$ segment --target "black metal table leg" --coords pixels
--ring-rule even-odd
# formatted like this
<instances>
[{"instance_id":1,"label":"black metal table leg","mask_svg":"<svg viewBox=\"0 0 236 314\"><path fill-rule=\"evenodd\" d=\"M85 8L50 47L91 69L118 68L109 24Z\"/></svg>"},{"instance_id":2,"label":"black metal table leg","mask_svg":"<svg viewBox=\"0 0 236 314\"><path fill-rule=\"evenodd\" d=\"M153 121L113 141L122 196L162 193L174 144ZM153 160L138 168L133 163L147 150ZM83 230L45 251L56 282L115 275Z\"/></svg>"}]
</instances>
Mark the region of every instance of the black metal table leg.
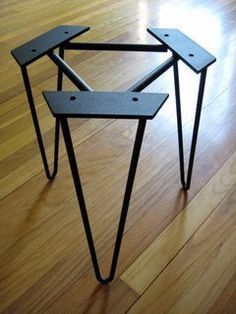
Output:
<instances>
[{"instance_id":1,"label":"black metal table leg","mask_svg":"<svg viewBox=\"0 0 236 314\"><path fill-rule=\"evenodd\" d=\"M43 139L39 123L36 109L33 96L29 77L27 69L27 66L32 63L46 54L50 51L59 47L59 57L62 61L64 57L64 44L68 41L81 34L89 30L89 27L79 26L67 26L63 25L55 28L41 35L26 43L11 51L12 55L20 66L22 74L31 113L37 138L46 175L49 180L51 180L56 176L58 168L59 137L60 129L59 120L56 119L55 125L54 164L53 168L52 173L50 173L49 166L44 146ZM62 90L63 73L62 69L58 66L58 70L57 89L58 91Z\"/></svg>"},{"instance_id":2,"label":"black metal table leg","mask_svg":"<svg viewBox=\"0 0 236 314\"><path fill-rule=\"evenodd\" d=\"M63 80L63 72L61 68L59 67L58 66L58 70L57 85L57 90L60 91L62 90ZM64 47L60 46L59 49L59 57L64 60Z\"/></svg>"},{"instance_id":3,"label":"black metal table leg","mask_svg":"<svg viewBox=\"0 0 236 314\"><path fill-rule=\"evenodd\" d=\"M12 55L20 66L37 138L47 178L51 180L57 175L58 166L60 125L61 125L72 175L91 257L97 280L104 284L112 281L115 275L130 201L137 167L147 119L153 119L168 97L168 94L162 94L134 93L141 91L170 68L174 66L174 77L176 104L179 151L180 173L182 186L187 191L190 187L200 121L207 69L207 68L216 61L215 57L177 29L163 29L151 28L147 30L163 44L155 45L126 44L106 43L73 43L69 41L89 30L89 27L81 26L59 26L47 32L13 50ZM139 120L121 211L110 269L107 277L102 276L100 270L81 183L70 131L67 118L98 118L135 119ZM83 50L141 51L165 52L169 49L174 55L156 68L142 79L128 89L127 93L93 92L92 88L64 61L64 49ZM27 66L40 58L46 54L58 67L57 92L43 92L45 98L50 109L56 120L55 125L54 162L52 174L50 172L31 87ZM178 60L181 60L196 73L201 73L195 116L187 174L185 180L185 169L181 105L178 66ZM62 92L63 73L77 86L80 92ZM55 48L59 48L59 55L54 52Z\"/></svg>"},{"instance_id":4,"label":"black metal table leg","mask_svg":"<svg viewBox=\"0 0 236 314\"><path fill-rule=\"evenodd\" d=\"M60 124L59 119L56 118L55 129L55 133L54 152L54 168L53 172L54 176L54 178L57 173L58 169L59 145L60 133ZM57 90L60 91L62 90L63 82L63 71L59 68L58 67L57 85ZM64 59L64 49L63 47L59 47L59 54L60 58Z\"/></svg>"},{"instance_id":5,"label":"black metal table leg","mask_svg":"<svg viewBox=\"0 0 236 314\"><path fill-rule=\"evenodd\" d=\"M31 86L27 69L24 65L23 67L21 67L25 88L30 108L33 121L36 134L38 142L45 171L47 178L50 180L54 179L57 173L58 163L58 153L59 131L59 121L56 120L55 127L55 141L54 152L54 165L52 173L50 173L49 166L45 150L42 136L40 128L37 114L33 97L32 92Z\"/></svg>"},{"instance_id":6,"label":"black metal table leg","mask_svg":"<svg viewBox=\"0 0 236 314\"><path fill-rule=\"evenodd\" d=\"M91 229L87 211L85 200L80 179L79 172L74 151L73 145L70 132L68 123L67 118L61 118L60 121L64 138L65 144L70 165L72 175L77 196L78 201L80 208L82 218L85 231L90 252L97 280L100 280L100 272L97 258Z\"/></svg>"},{"instance_id":7,"label":"black metal table leg","mask_svg":"<svg viewBox=\"0 0 236 314\"><path fill-rule=\"evenodd\" d=\"M109 277L107 278L108 282L112 281L115 275L116 268L122 240L126 220L130 201L134 182L136 172L139 158L143 139L146 124L146 120L140 118L138 125L132 156L129 171L126 187L122 208L119 224L117 234L114 250L110 273Z\"/></svg>"},{"instance_id":8,"label":"black metal table leg","mask_svg":"<svg viewBox=\"0 0 236 314\"><path fill-rule=\"evenodd\" d=\"M177 61L174 65L174 79L175 91L176 103L177 123L178 135L179 153L180 173L181 183L184 189L187 190L190 188L193 168L195 154L198 134L199 129L200 119L202 108L202 104L204 92L206 77L207 72L207 68L203 69L201 72L199 87L197 101L192 138L190 152L189 162L188 166L186 180L185 177L184 154L183 139L183 130L182 123L181 104L180 91L179 78L178 65Z\"/></svg>"},{"instance_id":9,"label":"black metal table leg","mask_svg":"<svg viewBox=\"0 0 236 314\"><path fill-rule=\"evenodd\" d=\"M80 180L79 171L76 160L73 146L67 118L60 118L61 125L70 165L71 171L73 178L76 191L77 197L80 207L81 214L89 248L92 261L96 277L98 281L105 284L111 282L114 278L121 245L126 220L135 176L140 153L146 123L146 119L140 119L138 125L131 161L123 203L116 239L115 244L111 266L109 276L105 278L102 277L99 266L93 238L88 216L86 205Z\"/></svg>"}]
</instances>

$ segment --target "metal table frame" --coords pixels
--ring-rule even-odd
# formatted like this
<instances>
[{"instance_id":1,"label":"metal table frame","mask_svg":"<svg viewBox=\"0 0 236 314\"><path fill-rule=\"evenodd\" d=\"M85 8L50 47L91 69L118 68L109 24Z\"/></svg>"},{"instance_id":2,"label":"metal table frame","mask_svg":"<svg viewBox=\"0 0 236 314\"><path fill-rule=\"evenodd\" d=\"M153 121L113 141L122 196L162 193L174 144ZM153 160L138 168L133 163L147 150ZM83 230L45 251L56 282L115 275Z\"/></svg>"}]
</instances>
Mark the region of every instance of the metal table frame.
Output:
<instances>
[{"instance_id":1,"label":"metal table frame","mask_svg":"<svg viewBox=\"0 0 236 314\"><path fill-rule=\"evenodd\" d=\"M158 103L154 114L147 117L143 112L139 115L133 112L121 113L115 113L116 109L106 115L102 111L94 115L90 112L76 113L71 109L63 114L59 113L57 108L52 109L52 103L56 102L59 94L55 93L50 100L48 94L44 92L46 100L55 118L54 162L52 171L50 171L38 117L27 67L46 54L58 68L57 83L57 93L62 93L63 74L67 76L81 92L93 92L92 88L64 61L64 50L91 50L114 51L140 51L165 53L163 52L172 51L172 56L128 89L124 95L117 96L120 100L125 95L136 95L131 99L136 102L143 93L139 93L169 69L173 66L175 91L179 153L180 173L181 183L184 190L190 189L195 154L200 121L207 69L217 59L177 29L171 29L151 28L147 31L159 41L157 45L141 44L97 43L87 43L71 42L71 40L89 30L87 26L59 26L13 50L12 55L20 66L37 139L46 175L49 180L53 180L57 174L58 166L59 140L60 126L63 134L76 192L93 265L97 280L102 283L109 283L114 279L124 230L134 181L147 119L152 119L168 97L167 93ZM81 118L86 117L95 118L103 117L108 118L139 119L134 145L128 176L113 254L109 275L105 279L101 274L94 243L81 183L70 131L68 123L68 117ZM187 66L200 76L199 87L188 166L186 177L185 173L182 118L178 64L179 60L183 61ZM75 93L70 93L69 100L76 99ZM133 108L129 101L124 100L128 108ZM54 50L59 47L58 55ZM63 109L63 102L61 108Z\"/></svg>"}]
</instances>

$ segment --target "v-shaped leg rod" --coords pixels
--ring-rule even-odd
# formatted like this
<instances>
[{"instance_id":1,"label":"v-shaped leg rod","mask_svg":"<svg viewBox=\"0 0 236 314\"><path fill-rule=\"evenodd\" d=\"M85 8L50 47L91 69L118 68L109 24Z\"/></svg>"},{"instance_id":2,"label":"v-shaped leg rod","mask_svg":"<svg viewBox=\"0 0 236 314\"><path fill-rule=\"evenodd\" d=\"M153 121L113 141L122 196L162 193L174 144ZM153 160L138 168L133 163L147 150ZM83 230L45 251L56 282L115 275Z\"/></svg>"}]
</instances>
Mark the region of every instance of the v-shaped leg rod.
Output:
<instances>
[{"instance_id":1,"label":"v-shaped leg rod","mask_svg":"<svg viewBox=\"0 0 236 314\"><path fill-rule=\"evenodd\" d=\"M54 179L57 173L58 167L59 144L60 126L59 121L57 118L55 124L54 148L54 159L53 170L50 174L49 166L46 154L41 131L35 104L32 92L28 71L26 66L22 66L21 69L24 83L28 101L34 125L35 130L42 159L46 175L46 177L50 180ZM62 90L63 72L59 67L58 71L57 88L58 91ZM64 54L64 48L60 46L59 51L60 56L63 60Z\"/></svg>"},{"instance_id":2,"label":"v-shaped leg rod","mask_svg":"<svg viewBox=\"0 0 236 314\"><path fill-rule=\"evenodd\" d=\"M176 103L177 123L178 135L179 153L180 173L181 183L185 191L186 190L190 189L193 167L194 161L197 141L200 121L205 84L207 71L207 68L201 71L200 78L196 109L193 130L191 145L189 161L186 178L185 177L184 153L183 138L182 116L181 109L180 87L179 80L178 64L177 61L174 65L174 79L175 91Z\"/></svg>"},{"instance_id":3,"label":"v-shaped leg rod","mask_svg":"<svg viewBox=\"0 0 236 314\"><path fill-rule=\"evenodd\" d=\"M128 210L134 182L137 167L144 133L146 124L146 119L140 119L138 125L134 146L131 161L124 197L117 233L113 254L111 266L110 271L108 277L104 278L101 274L96 252L92 233L88 216L85 200L83 193L80 177L75 155L72 141L69 127L67 119L68 118L60 118L61 125L71 170L78 201L80 208L82 218L87 240L90 253L96 277L98 281L104 284L108 283L112 281L115 275L116 269L124 231Z\"/></svg>"}]
</instances>

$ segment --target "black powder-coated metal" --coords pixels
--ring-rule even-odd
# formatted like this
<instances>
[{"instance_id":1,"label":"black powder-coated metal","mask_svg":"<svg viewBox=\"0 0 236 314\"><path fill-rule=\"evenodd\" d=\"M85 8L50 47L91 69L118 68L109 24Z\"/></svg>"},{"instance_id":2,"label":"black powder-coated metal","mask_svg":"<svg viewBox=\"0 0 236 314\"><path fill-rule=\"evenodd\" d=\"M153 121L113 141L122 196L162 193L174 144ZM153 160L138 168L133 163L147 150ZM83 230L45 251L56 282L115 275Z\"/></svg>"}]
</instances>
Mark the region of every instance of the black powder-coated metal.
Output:
<instances>
[{"instance_id":1,"label":"black powder-coated metal","mask_svg":"<svg viewBox=\"0 0 236 314\"><path fill-rule=\"evenodd\" d=\"M35 61L52 50L60 46L66 42L85 32L89 30L89 27L85 26L73 26L61 25L45 33L22 45L15 49L11 52L13 56L20 66L25 66Z\"/></svg>"},{"instance_id":2,"label":"black powder-coated metal","mask_svg":"<svg viewBox=\"0 0 236 314\"><path fill-rule=\"evenodd\" d=\"M78 92L62 92L46 91L42 93L52 113L56 117L61 117L61 116L73 118L95 118L128 119L153 119L168 97L168 94L150 93L122 92L90 92L86 91Z\"/></svg>"},{"instance_id":3,"label":"black powder-coated metal","mask_svg":"<svg viewBox=\"0 0 236 314\"><path fill-rule=\"evenodd\" d=\"M43 137L41 131L37 114L36 107L34 101L32 90L28 73L27 68L28 67L22 66L21 69L27 97L35 130L36 135L44 167L46 175L46 177L50 180L54 179L57 173L58 169L59 142L60 128L59 120L57 118L55 124L54 149L54 157L53 170L50 174L49 166L43 141ZM63 77L63 73L61 69L58 69L57 88L58 92L62 90ZM63 47L59 47L59 56L64 59L64 51Z\"/></svg>"},{"instance_id":4,"label":"black powder-coated metal","mask_svg":"<svg viewBox=\"0 0 236 314\"><path fill-rule=\"evenodd\" d=\"M63 60L54 52L50 52L48 55L49 57L56 65L71 81L79 90L84 91L93 91L91 87ZM152 71L139 81L130 87L127 91L134 92L140 92L169 69L176 62L176 58L172 56Z\"/></svg>"},{"instance_id":5,"label":"black powder-coated metal","mask_svg":"<svg viewBox=\"0 0 236 314\"><path fill-rule=\"evenodd\" d=\"M31 115L33 120L35 130L38 143L43 163L46 175L49 180L53 180L56 175L58 167L58 163L59 133L59 125L58 121L56 121L55 128L55 133L54 160L54 167L52 173L50 173L48 160L47 159L43 141L43 139L39 123L33 96L30 81L26 66L21 68L24 83L28 100L29 106L31 111Z\"/></svg>"},{"instance_id":6,"label":"black powder-coated metal","mask_svg":"<svg viewBox=\"0 0 236 314\"><path fill-rule=\"evenodd\" d=\"M57 84L57 90L60 91L62 90L63 80L63 72L61 68L59 66L58 69ZM60 48L59 46L59 56L62 61L64 58L64 49L62 45Z\"/></svg>"},{"instance_id":7,"label":"black powder-coated metal","mask_svg":"<svg viewBox=\"0 0 236 314\"><path fill-rule=\"evenodd\" d=\"M60 120L61 125L70 166L79 205L83 222L85 232L92 261L96 278L100 283L105 284L111 282L114 278L116 270L124 230L131 196L136 172L143 139L144 131L145 131L146 119L140 119L138 125L134 146L128 176L119 223L117 233L113 254L111 266L110 271L108 276L104 278L101 274L96 252L94 242L87 211L85 199L83 193L80 177L73 146L69 127L68 122L66 117L61 117Z\"/></svg>"},{"instance_id":8,"label":"black powder-coated metal","mask_svg":"<svg viewBox=\"0 0 236 314\"><path fill-rule=\"evenodd\" d=\"M114 278L116 269L120 250L124 230L129 206L133 188L134 181L138 164L141 148L143 140L146 123L146 119L139 119L134 145L129 170L126 186L123 202L120 219L117 232L116 240L114 248L112 262L109 276L104 283L111 282Z\"/></svg>"},{"instance_id":9,"label":"black powder-coated metal","mask_svg":"<svg viewBox=\"0 0 236 314\"><path fill-rule=\"evenodd\" d=\"M156 45L146 44L132 44L102 43L83 43L73 42L69 42L64 45L64 49L69 50L86 50L107 51L119 51L140 52L167 52L168 49L163 45L159 45L155 44Z\"/></svg>"},{"instance_id":10,"label":"black powder-coated metal","mask_svg":"<svg viewBox=\"0 0 236 314\"><path fill-rule=\"evenodd\" d=\"M187 179L185 180L184 152L183 141L183 136L182 119L181 108L180 87L179 80L178 65L179 64L175 63L174 68L174 78L175 92L176 102L177 124L178 134L179 152L180 174L181 182L184 189L187 190L190 188L193 168L194 161L197 141L198 134L201 114L202 109L202 105L204 93L207 70L208 69L204 69L201 73L199 87L194 123L193 132L191 145L190 152L189 163L187 171Z\"/></svg>"},{"instance_id":11,"label":"black powder-coated metal","mask_svg":"<svg viewBox=\"0 0 236 314\"><path fill-rule=\"evenodd\" d=\"M165 45L173 52L186 64L194 71L197 73L199 73L206 68L216 61L216 58L203 48L184 34L177 29L155 28L147 28L148 32Z\"/></svg>"},{"instance_id":12,"label":"black powder-coated metal","mask_svg":"<svg viewBox=\"0 0 236 314\"><path fill-rule=\"evenodd\" d=\"M64 60L58 55L54 52L50 52L48 55L49 57L58 67L75 85L79 90L86 91L92 91L92 90L88 84L84 82L82 78L80 78L78 74L77 75Z\"/></svg>"},{"instance_id":13,"label":"black powder-coated metal","mask_svg":"<svg viewBox=\"0 0 236 314\"><path fill-rule=\"evenodd\" d=\"M132 91L139 92L149 85L164 73L172 66L173 66L176 61L175 57L172 56L152 71L139 81L133 85L128 89L128 91Z\"/></svg>"},{"instance_id":14,"label":"black powder-coated metal","mask_svg":"<svg viewBox=\"0 0 236 314\"><path fill-rule=\"evenodd\" d=\"M55 132L54 151L54 172L53 179L56 175L58 170L58 166L59 148L60 130L60 124L59 119L56 119L55 128ZM58 67L57 84L57 91L61 91L63 86L63 71L59 68ZM59 55L63 60L64 56L64 49L63 47L59 47Z\"/></svg>"},{"instance_id":15,"label":"black powder-coated metal","mask_svg":"<svg viewBox=\"0 0 236 314\"><path fill-rule=\"evenodd\" d=\"M62 130L80 209L90 252L97 280L103 283L108 283L113 280L116 269L134 181L147 119L152 119L167 99L168 94L162 94L138 93L173 66L174 74L179 150L180 172L182 186L187 191L190 187L201 113L207 69L215 60L213 56L181 32L175 29L163 29L149 28L149 32L163 44L161 45L146 45L102 43L72 43L68 41L86 31L90 27L76 26L60 26L48 32L13 50L12 54L21 67L22 74L38 142L47 178L51 180L57 175L58 161L60 124L62 126ZM104 118L135 119L139 120L123 202L109 275L105 279L101 274L98 261L84 197L67 118L69 117L76 118ZM64 49L83 50L137 51L165 52L169 49L174 53L171 57L131 87L125 93L103 92L93 92L91 87L77 75L64 60ZM58 92L44 92L44 96L53 114L56 118L55 130L54 163L52 174L50 172L33 97L30 81L26 66L43 56L47 55L55 63L58 68L57 88ZM191 146L187 175L185 181L184 153L182 119L178 66L178 59L183 60L195 73L201 73ZM63 73L83 92L62 92ZM52 50L59 47L59 56Z\"/></svg>"}]
</instances>

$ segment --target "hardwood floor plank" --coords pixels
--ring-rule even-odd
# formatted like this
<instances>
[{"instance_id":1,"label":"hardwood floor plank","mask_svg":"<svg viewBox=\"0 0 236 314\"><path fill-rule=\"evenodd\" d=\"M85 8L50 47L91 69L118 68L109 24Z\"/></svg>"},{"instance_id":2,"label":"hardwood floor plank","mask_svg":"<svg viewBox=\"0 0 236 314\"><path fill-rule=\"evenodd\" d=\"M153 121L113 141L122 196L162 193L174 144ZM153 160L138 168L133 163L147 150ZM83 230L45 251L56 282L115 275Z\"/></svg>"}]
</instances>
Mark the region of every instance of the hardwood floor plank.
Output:
<instances>
[{"instance_id":1,"label":"hardwood floor plank","mask_svg":"<svg viewBox=\"0 0 236 314\"><path fill-rule=\"evenodd\" d=\"M213 305L209 310L208 313L211 314L234 314L235 312L235 308L236 304L235 299L236 301L236 271L235 274L224 288Z\"/></svg>"},{"instance_id":2,"label":"hardwood floor plank","mask_svg":"<svg viewBox=\"0 0 236 314\"><path fill-rule=\"evenodd\" d=\"M236 203L236 184L230 192L219 206L215 210L174 259L131 308L127 313L155 313L159 311L161 313L207 313L218 297L223 291L225 287L235 274L236 270L236 252L235 248L236 234L236 217L235 213ZM236 305L236 299L232 302Z\"/></svg>"},{"instance_id":3,"label":"hardwood floor plank","mask_svg":"<svg viewBox=\"0 0 236 314\"><path fill-rule=\"evenodd\" d=\"M125 313L140 296L118 277L153 243L161 236L178 215L211 180L236 150L235 64L235 0L214 1L164 0L159 1L107 0L88 1L84 0L51 0L47 1L33 0L1 0L0 5L0 37L1 47L0 70L0 193L2 198L0 204L0 309L9 313L65 313L69 312L110 313ZM98 285L94 276L63 142L61 146L58 177L51 184L46 181L32 126L19 68L10 53L11 49L60 24L91 25L91 31L79 37L76 41L135 43L158 43L146 31L146 27L169 27L178 28L195 40L217 57L217 62L209 69L192 185L187 195L180 191L172 69L145 90L151 92L170 92L170 98L155 120L148 124L134 189L115 281L107 288ZM136 122L100 120L77 120L70 123L96 245L103 272L109 267L136 126ZM66 51L66 61L96 90L124 90L167 58L171 54L82 51ZM41 96L42 90L56 89L56 68L46 56L29 68L50 164L52 163L53 147L53 122ZM233 287L234 283L230 268L223 274L223 268L229 261L231 253L227 254L226 260L222 262L220 271L222 275L208 301L208 289L202 297L202 303L193 305L197 310L208 309L212 312L217 308L230 312L234 303ZM187 159L192 127L192 120L195 108L196 92L199 77L194 75L180 62L181 88L186 154ZM185 226L186 237L182 244L188 242L203 218L199 209L196 220ZM189 295L182 294L181 312L186 312ZM74 86L65 79L64 90L75 90ZM190 274L186 271L187 275L194 276L195 267ZM150 277L155 276L152 267ZM220 190L216 200L222 195ZM168 257L162 267L168 263Z\"/></svg>"},{"instance_id":4,"label":"hardwood floor plank","mask_svg":"<svg viewBox=\"0 0 236 314\"><path fill-rule=\"evenodd\" d=\"M168 226L134 262L121 276L122 280L126 282L134 290L141 295L155 279L172 260L189 240L228 193L236 182L236 153L234 153L226 163L216 174L203 188L194 198L178 215Z\"/></svg>"},{"instance_id":5,"label":"hardwood floor plank","mask_svg":"<svg viewBox=\"0 0 236 314\"><path fill-rule=\"evenodd\" d=\"M1 188L0 199L6 196L19 187L31 178L41 172L44 176L41 158L38 147L35 139L33 139L33 132L28 134L31 140L28 137L28 143L24 146L14 152L14 155L11 155L1 161L0 164L3 170L0 176L0 186ZM72 123L72 133L75 145L79 145L110 124L112 121L106 120L94 120ZM54 145L54 129L48 127L48 131L44 135L45 145L49 163L52 168ZM66 155L63 139L60 139L60 150L59 154L60 158ZM54 126L54 121L50 120L50 116L48 116L49 122L51 126ZM6 145L7 150L11 149L15 149L18 147L14 146L7 148L8 141Z\"/></svg>"}]
</instances>

